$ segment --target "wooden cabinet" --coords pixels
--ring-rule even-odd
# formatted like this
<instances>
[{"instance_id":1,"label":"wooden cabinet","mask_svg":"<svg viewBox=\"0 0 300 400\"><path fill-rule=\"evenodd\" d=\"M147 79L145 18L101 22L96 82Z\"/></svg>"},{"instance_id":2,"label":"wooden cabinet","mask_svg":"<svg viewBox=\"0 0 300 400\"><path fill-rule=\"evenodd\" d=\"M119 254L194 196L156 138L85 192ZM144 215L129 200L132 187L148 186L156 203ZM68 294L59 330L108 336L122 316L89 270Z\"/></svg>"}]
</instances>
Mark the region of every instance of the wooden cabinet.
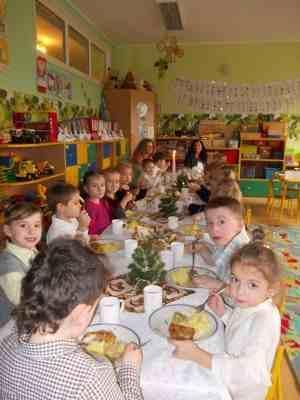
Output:
<instances>
[{"instance_id":1,"label":"wooden cabinet","mask_svg":"<svg viewBox=\"0 0 300 400\"><path fill-rule=\"evenodd\" d=\"M155 117L156 101L155 94L152 92L144 90L122 89L108 89L105 93L106 100L111 120L118 122L118 123L129 143L129 151L131 155L139 141L146 137L154 138L156 129L155 124Z\"/></svg>"},{"instance_id":2,"label":"wooden cabinet","mask_svg":"<svg viewBox=\"0 0 300 400\"><path fill-rule=\"evenodd\" d=\"M0 186L0 195L8 196L28 193L36 190L38 183L48 186L58 181L65 181L74 185L78 186L83 176L87 170L102 170L116 166L120 162L127 157L127 140L125 139L115 139L108 141L93 141L81 142L59 143L19 144L0 144L0 157L7 157L14 155L21 160L31 160L37 163L45 160L52 164L55 169L53 174L44 176L40 176L36 179L30 180L21 180L1 181Z\"/></svg>"}]
</instances>

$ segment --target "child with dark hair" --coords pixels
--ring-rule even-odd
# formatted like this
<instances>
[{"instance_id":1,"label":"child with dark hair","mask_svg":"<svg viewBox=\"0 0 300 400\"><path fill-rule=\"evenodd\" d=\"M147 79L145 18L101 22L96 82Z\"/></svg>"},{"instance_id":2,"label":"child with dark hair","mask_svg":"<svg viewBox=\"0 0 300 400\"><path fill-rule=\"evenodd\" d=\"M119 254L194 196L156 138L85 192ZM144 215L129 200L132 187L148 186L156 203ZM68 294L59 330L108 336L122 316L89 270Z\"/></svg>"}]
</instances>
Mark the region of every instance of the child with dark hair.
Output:
<instances>
[{"instance_id":1,"label":"child with dark hair","mask_svg":"<svg viewBox=\"0 0 300 400\"><path fill-rule=\"evenodd\" d=\"M58 237L68 236L73 238L77 238L89 242L88 229L90 219L86 211L82 208L83 200L80 195L79 190L73 185L65 183L58 183L50 187L47 193L47 200L49 208L53 212L52 221L47 234L47 243L49 243L53 240Z\"/></svg>"},{"instance_id":2,"label":"child with dark hair","mask_svg":"<svg viewBox=\"0 0 300 400\"><path fill-rule=\"evenodd\" d=\"M89 234L92 240L96 240L100 238L100 234L110 225L112 221L112 217L110 211L110 207L105 197L106 186L105 179L104 175L97 172L92 171L88 171L84 176L83 181L83 188L87 196L85 200L85 207L91 220L89 226Z\"/></svg>"},{"instance_id":3,"label":"child with dark hair","mask_svg":"<svg viewBox=\"0 0 300 400\"><path fill-rule=\"evenodd\" d=\"M242 247L233 254L230 261L231 275L229 286L229 293L236 306L233 310L226 310L221 296L213 296L209 302L209 307L221 318L225 325L225 332L224 353L212 354L199 347L191 341L172 341L176 347L175 352L176 357L193 361L197 363L202 367L209 369L223 382L228 389L233 400L261 400L266 398L266 392L271 383L271 370L275 354L280 338L280 315L277 307L273 304L272 299L280 289L281 267L273 250L257 240Z\"/></svg>"},{"instance_id":4,"label":"child with dark hair","mask_svg":"<svg viewBox=\"0 0 300 400\"><path fill-rule=\"evenodd\" d=\"M56 400L88 400L112 400L116 399L141 400L142 396L138 377L142 359L141 351L135 344L128 344L125 349L117 375L112 366L106 359L96 360L85 352L80 345L79 339L85 332L93 317L105 283L105 269L102 261L93 251L78 241L70 239L60 239L52 242L46 252L41 252L34 260L32 266L22 283L21 301L15 312L16 328L0 342L0 398L4 400L12 398L26 400L49 398Z\"/></svg>"},{"instance_id":5,"label":"child with dark hair","mask_svg":"<svg viewBox=\"0 0 300 400\"><path fill-rule=\"evenodd\" d=\"M153 161L155 165L156 169L158 169L161 174L162 174L166 173L170 165L170 161L168 159L168 155L167 153L162 151L163 152L156 152L153 157Z\"/></svg>"},{"instance_id":6,"label":"child with dark hair","mask_svg":"<svg viewBox=\"0 0 300 400\"><path fill-rule=\"evenodd\" d=\"M38 252L36 247L41 240L42 230L42 214L40 208L33 204L28 202L22 202L10 206L4 212L4 221L3 230L7 240L6 247L0 254L0 285L9 302L15 305L19 303L21 286L21 281L26 274L30 267L31 262Z\"/></svg>"},{"instance_id":7,"label":"child with dark hair","mask_svg":"<svg viewBox=\"0 0 300 400\"><path fill-rule=\"evenodd\" d=\"M204 242L196 246L196 249L207 264L215 267L216 273L219 279L214 279L207 276L197 277L193 279L195 285L201 287L207 287L211 289L216 289L220 287L224 281L228 281L230 276L230 267L229 262L232 255L235 251L245 244L249 243L249 238L245 228L243 216L244 214L242 205L235 199L228 197L218 197L209 201L205 208L205 215L208 231L211 241L206 243Z\"/></svg>"}]
</instances>

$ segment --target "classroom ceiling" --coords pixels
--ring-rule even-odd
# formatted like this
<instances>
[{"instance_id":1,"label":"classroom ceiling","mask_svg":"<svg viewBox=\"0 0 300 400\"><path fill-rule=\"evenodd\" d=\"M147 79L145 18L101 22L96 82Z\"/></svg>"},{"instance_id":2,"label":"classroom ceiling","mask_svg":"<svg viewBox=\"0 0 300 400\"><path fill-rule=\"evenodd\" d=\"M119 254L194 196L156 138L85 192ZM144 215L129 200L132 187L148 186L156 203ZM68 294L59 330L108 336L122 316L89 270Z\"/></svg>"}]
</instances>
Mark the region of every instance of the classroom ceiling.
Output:
<instances>
[{"instance_id":1,"label":"classroom ceiling","mask_svg":"<svg viewBox=\"0 0 300 400\"><path fill-rule=\"evenodd\" d=\"M180 0L176 0L180 11L183 27L183 31L174 31L181 42L248 42L271 41L294 41L300 40L300 0ZM94 23L99 30L104 33L113 41L117 43L153 43L160 39L166 30L164 27L163 20L158 4L161 0L72 0L73 4Z\"/></svg>"}]
</instances>

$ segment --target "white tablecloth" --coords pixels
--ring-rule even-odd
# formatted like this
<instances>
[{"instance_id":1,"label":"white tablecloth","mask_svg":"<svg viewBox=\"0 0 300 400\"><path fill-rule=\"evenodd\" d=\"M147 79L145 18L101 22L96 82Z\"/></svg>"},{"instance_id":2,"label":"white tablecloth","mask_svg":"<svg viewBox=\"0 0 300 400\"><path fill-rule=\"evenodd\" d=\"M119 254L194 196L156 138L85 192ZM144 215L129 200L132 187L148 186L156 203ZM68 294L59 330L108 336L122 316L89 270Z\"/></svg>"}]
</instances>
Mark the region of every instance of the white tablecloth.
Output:
<instances>
[{"instance_id":1,"label":"white tablecloth","mask_svg":"<svg viewBox=\"0 0 300 400\"><path fill-rule=\"evenodd\" d=\"M132 329L139 335L142 342L151 339L151 342L143 348L144 357L141 374L141 383L143 390L145 400L227 400L231 399L226 389L209 370L202 368L193 362L175 359L172 355L173 347L164 339L152 332L148 325L148 321L145 314L137 314L124 311L121 315L120 323ZM224 346L224 337L223 324L218 322L218 330L211 338L204 340L199 343L203 348L213 353L223 352ZM115 275L127 272L127 267L132 259L125 257L123 250L109 255L111 272ZM200 304L207 298L208 290L204 289L197 289L197 292L181 299L176 303L182 303L194 305ZM110 226L101 236L107 239L116 239L123 240L131 236L127 233L117 238L112 233ZM185 255L182 261L184 265L191 265L192 259L191 255ZM100 322L100 317L97 312L94 322ZM184 223L190 223L190 221L185 219Z\"/></svg>"}]
</instances>

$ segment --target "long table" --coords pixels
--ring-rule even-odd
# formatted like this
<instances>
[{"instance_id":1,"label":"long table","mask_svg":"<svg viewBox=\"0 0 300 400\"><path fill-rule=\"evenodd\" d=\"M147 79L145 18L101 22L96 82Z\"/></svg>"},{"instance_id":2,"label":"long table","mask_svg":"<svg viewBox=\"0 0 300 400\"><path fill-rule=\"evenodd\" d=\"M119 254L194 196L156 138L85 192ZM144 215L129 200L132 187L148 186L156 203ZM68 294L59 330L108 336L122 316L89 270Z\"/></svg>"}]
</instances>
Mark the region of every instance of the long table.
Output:
<instances>
[{"instance_id":1,"label":"long table","mask_svg":"<svg viewBox=\"0 0 300 400\"><path fill-rule=\"evenodd\" d=\"M121 323L126 326L134 330L139 336L143 342L151 338L151 342L143 348L144 355L141 373L141 383L145 400L155 400L159 399L168 400L228 400L231 398L225 386L213 375L211 371L201 367L193 362L175 359L172 354L173 350L173 346L165 339L152 332L148 324L148 319L144 313L132 313L124 311L121 315ZM224 331L223 324L218 320L218 328L216 333L211 337L200 342L199 345L205 349L213 353L221 353L224 349ZM126 257L123 250L108 255L110 267L110 271L114 275L123 274L127 272L127 267L132 259ZM182 304L197 305L203 302L208 296L208 289L197 289L196 292L183 298L171 304L181 303ZM124 232L124 234L118 237L113 234L110 226L101 236L105 239L111 239L124 240L132 236L128 232ZM183 265L191 265L192 259L191 255L185 255L183 259ZM100 322L100 316L97 312L94 322ZM185 222L190 222L190 219L186 219Z\"/></svg>"}]
</instances>

